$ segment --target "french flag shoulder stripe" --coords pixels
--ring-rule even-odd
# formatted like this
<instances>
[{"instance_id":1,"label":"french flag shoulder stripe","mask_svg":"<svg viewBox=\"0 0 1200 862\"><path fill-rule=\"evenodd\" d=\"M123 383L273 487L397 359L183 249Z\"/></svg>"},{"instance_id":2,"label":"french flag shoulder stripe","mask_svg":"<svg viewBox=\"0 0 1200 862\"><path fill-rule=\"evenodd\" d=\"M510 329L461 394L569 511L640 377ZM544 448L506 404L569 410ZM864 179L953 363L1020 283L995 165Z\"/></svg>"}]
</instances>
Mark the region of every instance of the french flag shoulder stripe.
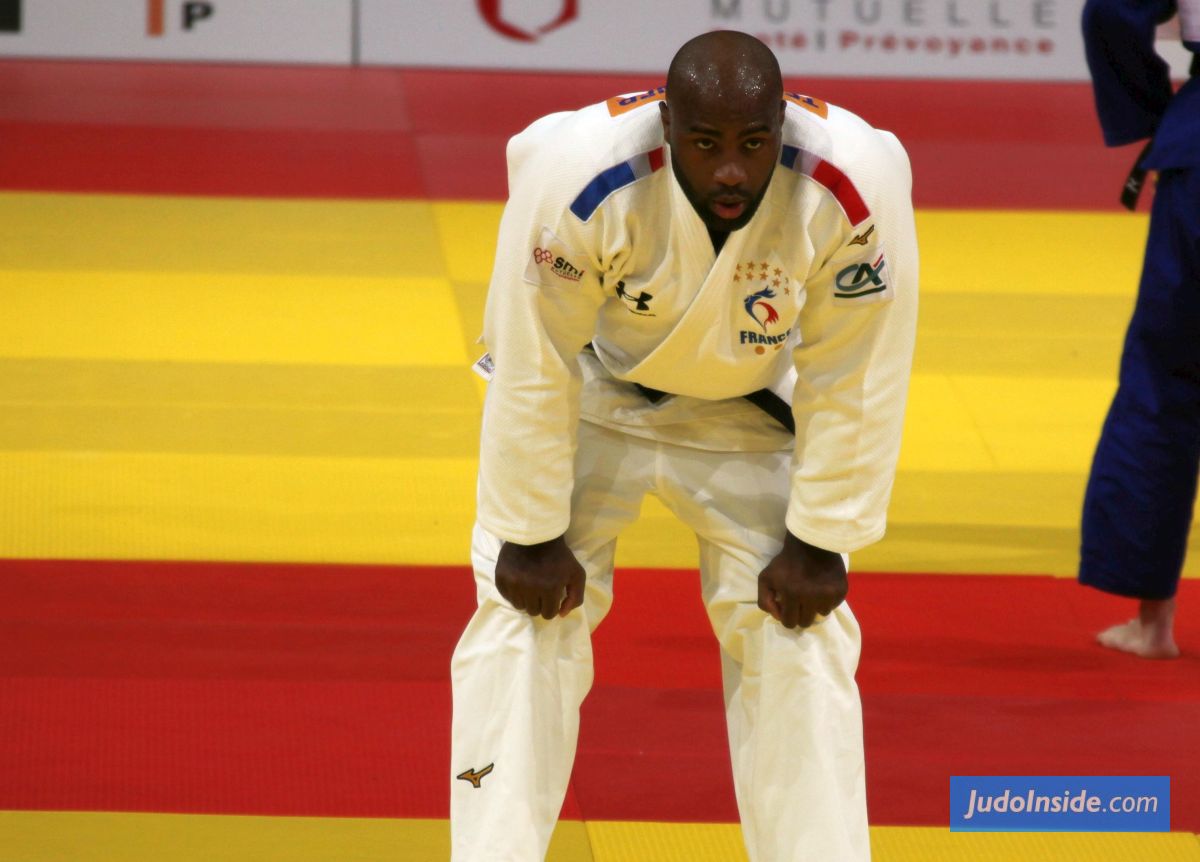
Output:
<instances>
[{"instance_id":1,"label":"french flag shoulder stripe","mask_svg":"<svg viewBox=\"0 0 1200 862\"><path fill-rule=\"evenodd\" d=\"M659 170L664 165L664 150L660 147L608 168L593 178L571 204L569 209L582 221L587 222L609 195L622 188Z\"/></svg>"},{"instance_id":2,"label":"french flag shoulder stripe","mask_svg":"<svg viewBox=\"0 0 1200 862\"><path fill-rule=\"evenodd\" d=\"M780 161L783 166L809 177L829 191L836 199L852 226L857 226L870 218L870 212L851 180L835 166L808 151L789 145L783 145Z\"/></svg>"}]
</instances>

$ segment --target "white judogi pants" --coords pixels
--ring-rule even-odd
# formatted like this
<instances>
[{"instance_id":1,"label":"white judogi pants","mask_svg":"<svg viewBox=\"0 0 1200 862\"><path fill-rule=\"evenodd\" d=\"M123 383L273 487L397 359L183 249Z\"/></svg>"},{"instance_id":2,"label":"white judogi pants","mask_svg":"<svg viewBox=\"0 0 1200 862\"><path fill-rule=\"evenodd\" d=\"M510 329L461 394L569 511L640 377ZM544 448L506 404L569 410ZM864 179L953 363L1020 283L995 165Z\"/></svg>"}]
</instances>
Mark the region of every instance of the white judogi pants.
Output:
<instances>
[{"instance_id":1,"label":"white judogi pants","mask_svg":"<svg viewBox=\"0 0 1200 862\"><path fill-rule=\"evenodd\" d=\"M576 749L580 706L593 681L591 634L607 613L613 600L613 562L618 533L637 517L644 494L654 494L698 535L702 594L721 652L727 723L735 787L746 848L752 862L858 862L869 859L861 707L854 676L860 652L860 628L846 603L808 630L788 630L757 608L757 575L781 548L790 481L790 452L710 452L632 436L581 421L571 524L565 539L587 574L584 606L550 622L513 609L494 587L494 569L501 542L476 525L472 551L479 604L453 655L452 773L491 771L477 782L451 777L452 862L537 862L544 859L565 795Z\"/></svg>"}]
</instances>

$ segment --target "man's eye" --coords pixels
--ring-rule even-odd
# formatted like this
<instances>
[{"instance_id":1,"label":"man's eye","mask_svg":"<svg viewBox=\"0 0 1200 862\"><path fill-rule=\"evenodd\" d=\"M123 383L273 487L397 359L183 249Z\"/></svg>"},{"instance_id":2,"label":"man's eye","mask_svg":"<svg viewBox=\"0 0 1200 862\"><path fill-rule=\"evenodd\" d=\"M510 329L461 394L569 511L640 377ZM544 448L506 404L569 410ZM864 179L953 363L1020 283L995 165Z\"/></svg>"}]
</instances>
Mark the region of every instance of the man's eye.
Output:
<instances>
[{"instance_id":1,"label":"man's eye","mask_svg":"<svg viewBox=\"0 0 1200 862\"><path fill-rule=\"evenodd\" d=\"M761 140L755 139L746 141L744 145L747 150L754 151L760 149L765 143Z\"/></svg>"},{"instance_id":2,"label":"man's eye","mask_svg":"<svg viewBox=\"0 0 1200 862\"><path fill-rule=\"evenodd\" d=\"M712 141L704 139L695 140L695 147L703 151L711 150L714 146Z\"/></svg>"}]
</instances>

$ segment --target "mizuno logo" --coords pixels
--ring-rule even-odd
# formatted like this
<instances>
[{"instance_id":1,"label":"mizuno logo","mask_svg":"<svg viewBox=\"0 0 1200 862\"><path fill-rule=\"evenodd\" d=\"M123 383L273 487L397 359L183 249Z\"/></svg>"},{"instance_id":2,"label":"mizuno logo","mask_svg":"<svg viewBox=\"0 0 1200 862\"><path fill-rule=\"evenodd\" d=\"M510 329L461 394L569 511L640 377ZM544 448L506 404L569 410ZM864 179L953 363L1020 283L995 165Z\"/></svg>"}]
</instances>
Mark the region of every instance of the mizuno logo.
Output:
<instances>
[{"instance_id":1,"label":"mizuno logo","mask_svg":"<svg viewBox=\"0 0 1200 862\"><path fill-rule=\"evenodd\" d=\"M494 768L494 762L479 771L470 769L456 776L456 780L462 780L470 782L474 788L479 789L483 778L490 774Z\"/></svg>"},{"instance_id":2,"label":"mizuno logo","mask_svg":"<svg viewBox=\"0 0 1200 862\"><path fill-rule=\"evenodd\" d=\"M855 237L849 241L848 245L867 245L868 239L875 230L875 226L873 224L869 229L862 234Z\"/></svg>"}]
</instances>

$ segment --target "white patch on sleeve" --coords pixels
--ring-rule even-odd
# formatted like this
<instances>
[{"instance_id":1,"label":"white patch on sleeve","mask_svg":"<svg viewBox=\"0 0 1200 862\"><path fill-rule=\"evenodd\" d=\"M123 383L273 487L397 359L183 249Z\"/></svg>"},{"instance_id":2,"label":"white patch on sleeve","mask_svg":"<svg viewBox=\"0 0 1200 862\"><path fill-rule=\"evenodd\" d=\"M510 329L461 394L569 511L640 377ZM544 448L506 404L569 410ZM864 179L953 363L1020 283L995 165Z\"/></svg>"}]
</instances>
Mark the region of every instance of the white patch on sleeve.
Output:
<instances>
[{"instance_id":1,"label":"white patch on sleeve","mask_svg":"<svg viewBox=\"0 0 1200 862\"><path fill-rule=\"evenodd\" d=\"M494 376L495 368L494 361L489 352L485 354L473 364L472 370L485 380L490 382Z\"/></svg>"},{"instance_id":2,"label":"white patch on sleeve","mask_svg":"<svg viewBox=\"0 0 1200 862\"><path fill-rule=\"evenodd\" d=\"M547 227L543 227L537 243L530 252L524 276L526 282L547 287L563 287L579 283L585 275L585 269L579 257Z\"/></svg>"},{"instance_id":3,"label":"white patch on sleeve","mask_svg":"<svg viewBox=\"0 0 1200 862\"><path fill-rule=\"evenodd\" d=\"M837 272L834 282L834 305L853 305L890 300L894 295L887 267L886 258L882 248L875 248L871 256L842 266Z\"/></svg>"}]
</instances>

